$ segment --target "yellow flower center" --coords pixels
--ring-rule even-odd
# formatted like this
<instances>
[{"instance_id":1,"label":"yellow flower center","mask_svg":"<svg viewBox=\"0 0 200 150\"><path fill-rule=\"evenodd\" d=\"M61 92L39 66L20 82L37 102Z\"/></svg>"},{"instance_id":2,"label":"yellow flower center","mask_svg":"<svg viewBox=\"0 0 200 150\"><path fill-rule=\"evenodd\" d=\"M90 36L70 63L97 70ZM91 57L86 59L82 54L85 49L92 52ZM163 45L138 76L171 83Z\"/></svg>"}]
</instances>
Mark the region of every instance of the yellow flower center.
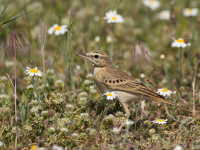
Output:
<instances>
[{"instance_id":1,"label":"yellow flower center","mask_svg":"<svg viewBox=\"0 0 200 150\"><path fill-rule=\"evenodd\" d=\"M193 10L191 9L187 9L187 12L191 14Z\"/></svg>"},{"instance_id":2,"label":"yellow flower center","mask_svg":"<svg viewBox=\"0 0 200 150\"><path fill-rule=\"evenodd\" d=\"M38 73L38 70L34 69L30 69L30 72L34 73Z\"/></svg>"},{"instance_id":3,"label":"yellow flower center","mask_svg":"<svg viewBox=\"0 0 200 150\"><path fill-rule=\"evenodd\" d=\"M154 0L151 0L150 3L150 5L153 5L154 4Z\"/></svg>"},{"instance_id":4,"label":"yellow flower center","mask_svg":"<svg viewBox=\"0 0 200 150\"><path fill-rule=\"evenodd\" d=\"M107 96L113 96L113 94L109 93L108 92Z\"/></svg>"},{"instance_id":5,"label":"yellow flower center","mask_svg":"<svg viewBox=\"0 0 200 150\"><path fill-rule=\"evenodd\" d=\"M169 90L167 89L162 89L162 92L167 92Z\"/></svg>"},{"instance_id":6,"label":"yellow flower center","mask_svg":"<svg viewBox=\"0 0 200 150\"><path fill-rule=\"evenodd\" d=\"M158 122L163 122L163 119L157 119Z\"/></svg>"},{"instance_id":7,"label":"yellow flower center","mask_svg":"<svg viewBox=\"0 0 200 150\"><path fill-rule=\"evenodd\" d=\"M38 149L38 146L33 145L32 147L31 145L31 150Z\"/></svg>"},{"instance_id":8,"label":"yellow flower center","mask_svg":"<svg viewBox=\"0 0 200 150\"><path fill-rule=\"evenodd\" d=\"M58 26L53 29L55 30L61 30L61 28L62 27Z\"/></svg>"},{"instance_id":9,"label":"yellow flower center","mask_svg":"<svg viewBox=\"0 0 200 150\"><path fill-rule=\"evenodd\" d=\"M176 41L179 43L184 43L184 39L181 38Z\"/></svg>"},{"instance_id":10,"label":"yellow flower center","mask_svg":"<svg viewBox=\"0 0 200 150\"><path fill-rule=\"evenodd\" d=\"M115 16L110 19L115 20L118 18L116 17Z\"/></svg>"}]
</instances>

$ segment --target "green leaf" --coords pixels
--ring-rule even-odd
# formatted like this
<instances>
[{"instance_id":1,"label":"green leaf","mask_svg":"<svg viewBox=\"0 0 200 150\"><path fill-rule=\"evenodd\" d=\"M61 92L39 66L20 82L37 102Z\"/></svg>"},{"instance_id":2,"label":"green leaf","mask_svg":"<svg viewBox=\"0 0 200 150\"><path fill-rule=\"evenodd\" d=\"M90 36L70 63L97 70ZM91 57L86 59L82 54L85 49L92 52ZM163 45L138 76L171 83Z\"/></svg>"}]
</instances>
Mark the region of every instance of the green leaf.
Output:
<instances>
[{"instance_id":1,"label":"green leaf","mask_svg":"<svg viewBox=\"0 0 200 150\"><path fill-rule=\"evenodd\" d=\"M4 22L0 23L0 26L4 24L8 23L17 19L17 18L21 18L20 17L25 15L33 11L38 8L40 7L38 7L34 9L29 11L29 12L23 14L19 16Z\"/></svg>"},{"instance_id":2,"label":"green leaf","mask_svg":"<svg viewBox=\"0 0 200 150\"><path fill-rule=\"evenodd\" d=\"M4 24L8 23L26 14L28 14L26 13L24 14L19 16L12 19L10 19L18 14L32 3L34 2L34 0L30 0L30 1L26 3L21 7L17 9L5 17L4 19L0 18L0 26ZM4 9L3 12L0 14L3 15L1 14L5 12L5 11ZM7 3L5 7L7 7L8 4ZM28 13L32 11L34 10L34 9L28 12Z\"/></svg>"},{"instance_id":3,"label":"green leaf","mask_svg":"<svg viewBox=\"0 0 200 150\"><path fill-rule=\"evenodd\" d=\"M5 12L5 11L9 4L10 0L8 0L2 12L1 11L0 19L2 19L3 15Z\"/></svg>"}]
</instances>

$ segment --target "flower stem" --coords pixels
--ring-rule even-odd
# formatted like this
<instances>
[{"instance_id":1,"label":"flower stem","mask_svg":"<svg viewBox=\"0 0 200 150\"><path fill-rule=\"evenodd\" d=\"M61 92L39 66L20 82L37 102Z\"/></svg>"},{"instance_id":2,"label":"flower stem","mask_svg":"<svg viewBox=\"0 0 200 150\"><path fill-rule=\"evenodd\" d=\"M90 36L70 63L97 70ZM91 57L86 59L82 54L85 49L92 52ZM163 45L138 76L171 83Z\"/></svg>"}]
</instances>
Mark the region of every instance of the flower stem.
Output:
<instances>
[{"instance_id":1,"label":"flower stem","mask_svg":"<svg viewBox=\"0 0 200 150\"><path fill-rule=\"evenodd\" d=\"M45 82L45 56L44 52L43 52L42 59L43 57L43 79ZM42 48L43 50L42 51L44 51L44 49L44 47Z\"/></svg>"},{"instance_id":2,"label":"flower stem","mask_svg":"<svg viewBox=\"0 0 200 150\"><path fill-rule=\"evenodd\" d=\"M112 61L113 57L114 43L115 27L115 24L113 24L112 27L112 39L111 48L109 49L110 51L109 52L110 58Z\"/></svg>"},{"instance_id":3,"label":"flower stem","mask_svg":"<svg viewBox=\"0 0 200 150\"><path fill-rule=\"evenodd\" d=\"M179 52L179 75L178 88L179 89L181 85L182 71L182 47L180 47Z\"/></svg>"},{"instance_id":4,"label":"flower stem","mask_svg":"<svg viewBox=\"0 0 200 150\"><path fill-rule=\"evenodd\" d=\"M32 82L34 94L34 98L36 98L36 89L34 83L34 76L32 76Z\"/></svg>"},{"instance_id":5,"label":"flower stem","mask_svg":"<svg viewBox=\"0 0 200 150\"><path fill-rule=\"evenodd\" d=\"M165 75L166 80L167 78L167 72L166 63L165 59L163 59L163 63Z\"/></svg>"},{"instance_id":6,"label":"flower stem","mask_svg":"<svg viewBox=\"0 0 200 150\"><path fill-rule=\"evenodd\" d=\"M32 76L32 84L34 87L34 76Z\"/></svg>"},{"instance_id":7,"label":"flower stem","mask_svg":"<svg viewBox=\"0 0 200 150\"><path fill-rule=\"evenodd\" d=\"M100 132L104 121L104 119L105 117L109 108L110 101L108 101L108 104L106 108L105 106L104 112L103 116L104 114L104 116L100 126Z\"/></svg>"},{"instance_id":8,"label":"flower stem","mask_svg":"<svg viewBox=\"0 0 200 150\"><path fill-rule=\"evenodd\" d=\"M71 86L74 86L73 82L72 82L70 69L71 57L70 58L71 50L71 40L73 35L74 19L74 13L75 12L71 11L69 21L69 26L67 36L66 52L65 57L66 55L65 62L65 66L66 64L65 71L65 83L67 83L67 75L69 79L69 83L73 85ZM68 84L65 84L64 89L64 93L65 93L67 88L66 85Z\"/></svg>"},{"instance_id":9,"label":"flower stem","mask_svg":"<svg viewBox=\"0 0 200 150\"><path fill-rule=\"evenodd\" d=\"M124 145L127 140L128 136L128 134L130 126L127 126L126 129L125 137L122 143L122 147Z\"/></svg>"},{"instance_id":10,"label":"flower stem","mask_svg":"<svg viewBox=\"0 0 200 150\"><path fill-rule=\"evenodd\" d=\"M159 124L159 134L162 139L161 127L161 124Z\"/></svg>"},{"instance_id":11,"label":"flower stem","mask_svg":"<svg viewBox=\"0 0 200 150\"><path fill-rule=\"evenodd\" d=\"M52 64L51 63L50 69L46 77L44 88L44 91L46 87L46 83L48 78L49 73L50 73L53 66L53 65L58 53L60 44L60 38L59 36L57 40L58 46L57 51Z\"/></svg>"},{"instance_id":12,"label":"flower stem","mask_svg":"<svg viewBox=\"0 0 200 150\"><path fill-rule=\"evenodd\" d=\"M16 55L17 55L16 53L16 49L15 45L16 47L15 43L16 45L15 41L16 42L14 38L14 43L15 57L15 118L16 128L15 143L15 149L17 150L17 139L18 135L17 132L18 134L17 125L17 95L16 90L17 86L16 81L17 77L16 73L17 69L16 71L17 66Z\"/></svg>"}]
</instances>

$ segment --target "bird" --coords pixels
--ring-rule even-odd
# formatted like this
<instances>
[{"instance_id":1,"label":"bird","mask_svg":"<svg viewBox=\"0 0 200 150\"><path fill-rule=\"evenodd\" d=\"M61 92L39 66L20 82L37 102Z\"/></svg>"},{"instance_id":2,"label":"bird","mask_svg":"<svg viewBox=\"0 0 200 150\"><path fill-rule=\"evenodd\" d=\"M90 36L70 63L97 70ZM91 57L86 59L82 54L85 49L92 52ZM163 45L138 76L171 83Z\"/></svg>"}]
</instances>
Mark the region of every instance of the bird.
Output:
<instances>
[{"instance_id":1,"label":"bird","mask_svg":"<svg viewBox=\"0 0 200 150\"><path fill-rule=\"evenodd\" d=\"M117 96L115 100L118 100L122 105L129 118L131 115L127 105L130 102L139 102L142 100L151 101L149 102L156 101L162 103L168 104L182 109L188 112L192 112L185 108L175 104L167 100L161 95L157 93L150 88L145 85L141 82L135 79L127 73L119 69L114 66L113 65L108 55L105 51L99 50L93 50L95 51L90 51L86 53L82 53L76 54L78 56L88 60L94 65L93 76L94 81L97 87L102 94L106 93L107 92L115 92Z\"/></svg>"}]
</instances>

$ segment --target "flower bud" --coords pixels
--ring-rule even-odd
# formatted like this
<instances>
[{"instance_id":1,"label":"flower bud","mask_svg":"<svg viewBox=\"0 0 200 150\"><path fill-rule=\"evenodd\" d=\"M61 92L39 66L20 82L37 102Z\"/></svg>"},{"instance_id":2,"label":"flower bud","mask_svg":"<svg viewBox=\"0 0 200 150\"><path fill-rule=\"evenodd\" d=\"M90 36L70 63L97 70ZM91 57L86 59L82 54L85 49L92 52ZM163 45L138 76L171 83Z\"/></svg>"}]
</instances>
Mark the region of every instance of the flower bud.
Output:
<instances>
[{"instance_id":1,"label":"flower bud","mask_svg":"<svg viewBox=\"0 0 200 150\"><path fill-rule=\"evenodd\" d=\"M189 31L188 31L184 33L184 41L187 45L190 41L189 36Z\"/></svg>"},{"instance_id":2,"label":"flower bud","mask_svg":"<svg viewBox=\"0 0 200 150\"><path fill-rule=\"evenodd\" d=\"M47 114L48 117L52 117L53 115L53 111L51 110L49 110Z\"/></svg>"},{"instance_id":3,"label":"flower bud","mask_svg":"<svg viewBox=\"0 0 200 150\"><path fill-rule=\"evenodd\" d=\"M165 59L165 55L163 54L161 54L160 57L160 59Z\"/></svg>"},{"instance_id":4,"label":"flower bud","mask_svg":"<svg viewBox=\"0 0 200 150\"><path fill-rule=\"evenodd\" d=\"M145 75L143 74L140 75L141 78L145 78Z\"/></svg>"},{"instance_id":5,"label":"flower bud","mask_svg":"<svg viewBox=\"0 0 200 150\"><path fill-rule=\"evenodd\" d=\"M112 41L112 39L109 35L106 40L108 42L106 43L111 43Z\"/></svg>"},{"instance_id":6,"label":"flower bud","mask_svg":"<svg viewBox=\"0 0 200 150\"><path fill-rule=\"evenodd\" d=\"M100 37L98 36L95 37L95 41L97 44L100 40Z\"/></svg>"}]
</instances>

